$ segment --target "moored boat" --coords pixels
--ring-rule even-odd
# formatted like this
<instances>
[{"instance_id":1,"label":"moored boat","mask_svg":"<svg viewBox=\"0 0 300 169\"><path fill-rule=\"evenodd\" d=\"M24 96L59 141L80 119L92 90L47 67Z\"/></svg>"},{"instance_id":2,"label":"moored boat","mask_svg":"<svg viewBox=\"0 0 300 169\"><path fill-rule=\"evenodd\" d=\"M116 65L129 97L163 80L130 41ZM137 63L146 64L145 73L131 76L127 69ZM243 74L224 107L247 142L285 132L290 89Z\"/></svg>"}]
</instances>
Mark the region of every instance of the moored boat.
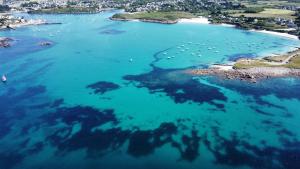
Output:
<instances>
[{"instance_id":1,"label":"moored boat","mask_svg":"<svg viewBox=\"0 0 300 169\"><path fill-rule=\"evenodd\" d=\"M5 83L7 80L6 76L4 75L2 75L1 80L1 81Z\"/></svg>"}]
</instances>

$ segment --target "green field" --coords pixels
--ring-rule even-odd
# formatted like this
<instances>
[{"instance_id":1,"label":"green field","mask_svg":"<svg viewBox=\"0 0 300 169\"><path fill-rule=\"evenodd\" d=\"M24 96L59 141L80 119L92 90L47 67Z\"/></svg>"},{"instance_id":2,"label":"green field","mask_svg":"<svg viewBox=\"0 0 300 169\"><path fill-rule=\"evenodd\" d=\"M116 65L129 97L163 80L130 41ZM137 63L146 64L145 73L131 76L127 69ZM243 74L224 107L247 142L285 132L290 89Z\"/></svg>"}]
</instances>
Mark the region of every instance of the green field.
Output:
<instances>
[{"instance_id":1,"label":"green field","mask_svg":"<svg viewBox=\"0 0 300 169\"><path fill-rule=\"evenodd\" d=\"M242 59L238 61L234 64L234 68L237 69L243 69L259 67L284 67L289 68L300 69L300 56L299 54L297 55L291 59L290 59L289 63L281 65L276 65L268 64L268 61L281 62L279 61L283 60L286 56L281 57L275 56L273 60L271 56L268 60L264 59Z\"/></svg>"},{"instance_id":2,"label":"green field","mask_svg":"<svg viewBox=\"0 0 300 169\"><path fill-rule=\"evenodd\" d=\"M193 14L185 12L140 12L138 13L134 13L130 14L128 13L116 14L111 17L114 19L123 19L130 20L134 19L147 20L166 21L176 21L179 19L187 18L187 19L196 17Z\"/></svg>"},{"instance_id":3,"label":"green field","mask_svg":"<svg viewBox=\"0 0 300 169\"><path fill-rule=\"evenodd\" d=\"M231 14L231 16L236 17L242 16L242 15L246 17L263 18L279 18L291 19L295 19L295 15L294 17L295 12L290 10L279 9L265 8L264 11L257 13L243 13L243 12Z\"/></svg>"},{"instance_id":4,"label":"green field","mask_svg":"<svg viewBox=\"0 0 300 169\"><path fill-rule=\"evenodd\" d=\"M287 6L292 5L298 6L300 5L300 1L296 2L290 2L286 0L257 0L256 2L252 1L253 2L246 0L241 0L242 4L248 7L261 7L272 8L280 6L289 5Z\"/></svg>"}]
</instances>

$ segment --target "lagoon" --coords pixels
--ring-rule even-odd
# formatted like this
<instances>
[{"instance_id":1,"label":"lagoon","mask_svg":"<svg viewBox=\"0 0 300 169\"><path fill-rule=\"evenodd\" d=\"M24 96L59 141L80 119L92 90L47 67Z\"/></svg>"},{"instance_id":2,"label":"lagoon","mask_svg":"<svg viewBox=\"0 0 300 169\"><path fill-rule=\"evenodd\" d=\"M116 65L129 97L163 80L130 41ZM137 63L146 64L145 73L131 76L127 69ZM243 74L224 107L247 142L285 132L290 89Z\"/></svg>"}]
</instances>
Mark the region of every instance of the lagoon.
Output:
<instances>
[{"instance_id":1,"label":"lagoon","mask_svg":"<svg viewBox=\"0 0 300 169\"><path fill-rule=\"evenodd\" d=\"M300 41L293 39L217 25L188 23L165 25L152 23L111 21L107 19L117 11L111 11L98 14L86 15L28 15L27 18L43 18L53 22L61 22L61 25L28 26L11 31L0 31L0 36L15 38L11 48L0 49L0 74L7 74L8 83L0 85L0 168L13 169L61 168L66 169L116 168L147 169L161 168L246 169L253 168L278 169L282 168L295 169L299 166L300 150L299 114L300 94L300 80L292 78L278 78L264 80L256 84L234 80L225 80L214 77L193 77L184 73L187 68L207 67L212 64L232 62L240 57L258 57L276 53L283 53L300 46ZM53 42L52 46L38 46L43 41Z\"/></svg>"}]
</instances>

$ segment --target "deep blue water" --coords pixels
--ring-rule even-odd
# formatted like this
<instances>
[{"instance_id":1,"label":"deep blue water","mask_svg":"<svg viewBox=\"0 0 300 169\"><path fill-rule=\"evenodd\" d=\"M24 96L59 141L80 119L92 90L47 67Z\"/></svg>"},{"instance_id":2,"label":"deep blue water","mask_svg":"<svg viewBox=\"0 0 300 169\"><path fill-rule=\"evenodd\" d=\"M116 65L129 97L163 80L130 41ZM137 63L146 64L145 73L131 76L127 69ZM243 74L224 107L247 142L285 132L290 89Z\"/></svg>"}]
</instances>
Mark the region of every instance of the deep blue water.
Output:
<instances>
[{"instance_id":1,"label":"deep blue water","mask_svg":"<svg viewBox=\"0 0 300 169\"><path fill-rule=\"evenodd\" d=\"M107 19L115 12L106 12L101 14L85 15L25 15L29 18L45 18L50 21L63 23L59 25L50 25L25 27L12 31L1 31L0 35L14 38L11 48L0 48L0 74L7 74L8 82L0 85L0 169L96 169L101 168L110 169L119 168L142 169L186 169L300 169L300 133L298 129L300 117L300 80L292 78L279 78L263 80L255 84L242 81L221 79L214 77L193 77L184 71L193 67L205 67L215 63L224 63L236 60L241 57L257 57L272 53L282 53L300 45L299 41L261 33L249 32L229 27L214 25L181 23L173 25L166 25L137 22L118 22ZM44 41L52 42L51 46L39 46Z\"/></svg>"}]
</instances>

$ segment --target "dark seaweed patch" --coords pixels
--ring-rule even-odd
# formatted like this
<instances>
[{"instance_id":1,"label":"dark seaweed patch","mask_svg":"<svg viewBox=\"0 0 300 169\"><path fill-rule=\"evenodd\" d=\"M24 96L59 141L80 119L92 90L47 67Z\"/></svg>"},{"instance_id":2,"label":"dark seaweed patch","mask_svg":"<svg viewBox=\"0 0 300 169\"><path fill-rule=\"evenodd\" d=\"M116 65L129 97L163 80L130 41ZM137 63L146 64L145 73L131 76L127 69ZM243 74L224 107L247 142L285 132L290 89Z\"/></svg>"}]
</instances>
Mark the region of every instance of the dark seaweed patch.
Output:
<instances>
[{"instance_id":1,"label":"dark seaweed patch","mask_svg":"<svg viewBox=\"0 0 300 169\"><path fill-rule=\"evenodd\" d=\"M60 106L64 103L64 99L58 99L54 101L51 106L52 108L56 108Z\"/></svg>"},{"instance_id":2,"label":"dark seaweed patch","mask_svg":"<svg viewBox=\"0 0 300 169\"><path fill-rule=\"evenodd\" d=\"M13 88L11 88L7 89L7 92L2 95L0 95L0 101L1 99L0 105L1 109L0 114L1 115L0 122L0 139L5 136L10 132L11 125L9 124L13 121L11 120L21 119L25 116L27 109L23 106L19 106L18 104L24 101L30 100L36 96L43 94L46 90L44 86L32 86L34 87L29 87L23 90L23 92L19 93ZM33 105L29 105L29 107L31 106Z\"/></svg>"},{"instance_id":3,"label":"dark seaweed patch","mask_svg":"<svg viewBox=\"0 0 300 169\"><path fill-rule=\"evenodd\" d=\"M94 94L103 94L109 91L115 90L120 88L121 87L117 84L110 82L102 81L98 81L100 82L97 82L93 84L88 85L87 88L90 88L94 90Z\"/></svg>"},{"instance_id":4,"label":"dark seaweed patch","mask_svg":"<svg viewBox=\"0 0 300 169\"><path fill-rule=\"evenodd\" d=\"M133 82L139 82L135 85L140 88L144 87L149 89L151 93L159 92L163 92L167 95L171 97L176 103L182 103L190 101L201 103L207 102L216 106L219 108L223 108L222 104L218 104L213 101L216 100L226 101L227 99L223 94L218 88L203 84L198 81L185 73L184 71L178 70L169 70L154 68L154 70L148 73L137 75L129 75L122 77L126 80Z\"/></svg>"},{"instance_id":5,"label":"dark seaweed patch","mask_svg":"<svg viewBox=\"0 0 300 169\"><path fill-rule=\"evenodd\" d=\"M44 143L42 142L38 142L36 143L30 148L25 152L28 154L34 154L39 152L43 149L44 145Z\"/></svg>"},{"instance_id":6,"label":"dark seaweed patch","mask_svg":"<svg viewBox=\"0 0 300 169\"><path fill-rule=\"evenodd\" d=\"M99 32L102 34L112 35L116 35L121 34L126 32L126 31L114 29L109 29Z\"/></svg>"},{"instance_id":7,"label":"dark seaweed patch","mask_svg":"<svg viewBox=\"0 0 300 169\"><path fill-rule=\"evenodd\" d=\"M229 61L237 61L238 59L245 58L253 58L258 56L254 53L237 53L239 54L228 55L227 57Z\"/></svg>"},{"instance_id":8,"label":"dark seaweed patch","mask_svg":"<svg viewBox=\"0 0 300 169\"><path fill-rule=\"evenodd\" d=\"M117 127L105 130L93 130L94 128L106 123L111 123L117 126L118 122L113 114L113 110L99 110L89 107L84 107L76 106L78 107L64 108L59 108L56 112L45 115L42 118L44 122L51 126L55 126L58 121L65 123L67 127L63 127L57 130L46 138L49 142L60 150L57 153L62 155L68 152L84 148L87 150L88 157L92 157L104 155L121 147L128 139L129 143L127 153L135 157L145 156L153 153L155 149L169 143L179 150L183 160L193 161L198 156L199 138L194 131L192 137L184 136L182 140L182 144L177 142L172 139L172 135L177 134L177 127L172 123L162 123L157 129L151 130L141 130L137 129L131 130L123 130ZM81 130L71 136L72 126L76 123L81 123Z\"/></svg>"},{"instance_id":9,"label":"dark seaweed patch","mask_svg":"<svg viewBox=\"0 0 300 169\"><path fill-rule=\"evenodd\" d=\"M136 157L144 156L153 153L154 149L161 146L165 144L165 143L172 142L172 140L171 135L176 133L177 132L177 128L174 124L170 123L163 123L159 128L152 131L139 131L133 132L130 136L128 149L128 153Z\"/></svg>"},{"instance_id":10,"label":"dark seaweed patch","mask_svg":"<svg viewBox=\"0 0 300 169\"><path fill-rule=\"evenodd\" d=\"M227 139L220 136L216 128L213 129L214 136L216 140L212 142L205 138L205 144L208 148L214 155L216 159L216 163L221 164L225 164L231 166L235 168L241 166L249 166L256 169L265 168L279 169L286 168L291 169L295 169L299 168L300 150L300 142L296 141L291 142L286 139L281 139L282 143L286 146L283 148L267 147L269 146L259 147L255 146L248 143L239 139L234 133L231 138L232 139Z\"/></svg>"},{"instance_id":11,"label":"dark seaweed patch","mask_svg":"<svg viewBox=\"0 0 300 169\"><path fill-rule=\"evenodd\" d=\"M243 81L237 80L229 80L225 81L221 79L215 78L210 78L209 80L213 83L220 85L231 90L237 91L243 95L247 95L252 96L255 100L256 103L261 105L273 107L280 109L285 110L285 107L281 105L276 105L272 103L266 101L262 99L262 96L273 95L274 95L279 98L288 99L296 99L300 100L300 81L299 79L295 79L291 80L291 78L277 78L267 79L259 81L259 83L251 83ZM286 112L285 113L285 117L289 117L292 115ZM289 81L293 81L294 82L289 82Z\"/></svg>"},{"instance_id":12,"label":"dark seaweed patch","mask_svg":"<svg viewBox=\"0 0 300 169\"><path fill-rule=\"evenodd\" d=\"M13 152L6 152L4 153L0 153L0 168L3 169L10 169L14 167L15 165L19 163L23 160L23 158L25 157L20 154Z\"/></svg>"},{"instance_id":13,"label":"dark seaweed patch","mask_svg":"<svg viewBox=\"0 0 300 169\"><path fill-rule=\"evenodd\" d=\"M178 143L174 142L173 141L173 146L178 148L180 150L182 157L182 159L184 159L188 161L193 161L198 157L199 153L198 150L199 152L200 141L200 137L197 136L197 132L193 130L192 132L192 136L190 137L186 135L184 135L182 136L182 140L183 146L184 144L186 148L184 150Z\"/></svg>"},{"instance_id":14,"label":"dark seaweed patch","mask_svg":"<svg viewBox=\"0 0 300 169\"><path fill-rule=\"evenodd\" d=\"M275 116L271 113L269 113L261 110L257 108L253 108L257 113L268 116Z\"/></svg>"},{"instance_id":15,"label":"dark seaweed patch","mask_svg":"<svg viewBox=\"0 0 300 169\"><path fill-rule=\"evenodd\" d=\"M121 23L119 22L116 22L102 26L99 28L100 30L112 28L117 27L119 27Z\"/></svg>"}]
</instances>

